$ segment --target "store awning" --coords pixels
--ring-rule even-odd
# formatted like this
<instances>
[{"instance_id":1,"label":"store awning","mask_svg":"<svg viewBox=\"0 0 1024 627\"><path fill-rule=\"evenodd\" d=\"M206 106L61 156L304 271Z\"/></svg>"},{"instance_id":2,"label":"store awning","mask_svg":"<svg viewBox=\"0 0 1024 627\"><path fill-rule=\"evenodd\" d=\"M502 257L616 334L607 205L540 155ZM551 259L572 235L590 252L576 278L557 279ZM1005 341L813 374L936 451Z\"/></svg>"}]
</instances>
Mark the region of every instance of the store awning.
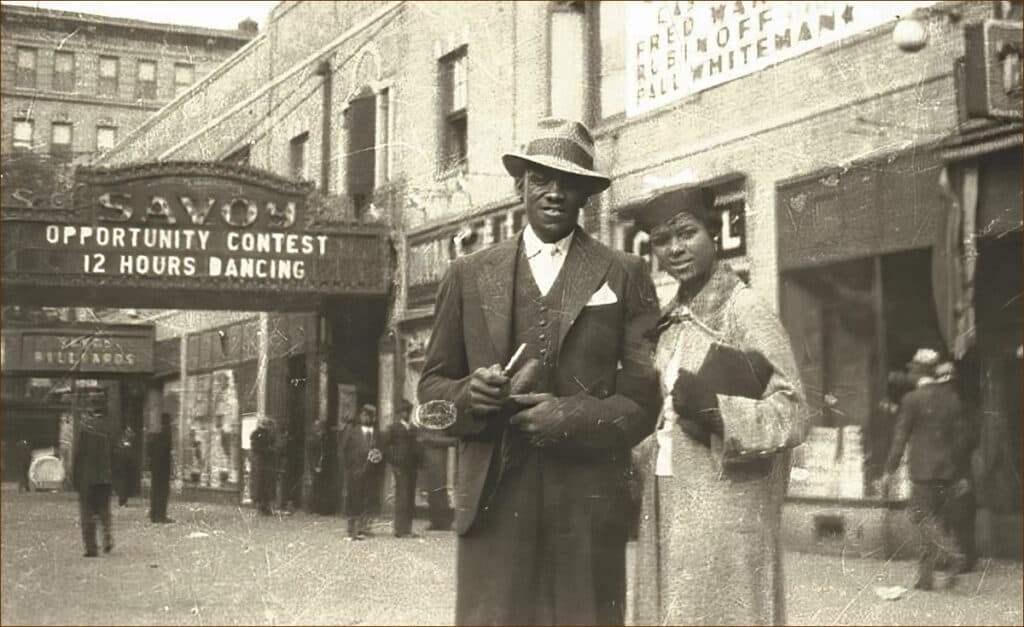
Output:
<instances>
[{"instance_id":1,"label":"store awning","mask_svg":"<svg viewBox=\"0 0 1024 627\"><path fill-rule=\"evenodd\" d=\"M937 148L941 159L947 162L964 160L974 158L991 153L1022 146L1022 138L1024 138L1024 125L1020 122L1000 123L983 121L943 140Z\"/></svg>"}]
</instances>

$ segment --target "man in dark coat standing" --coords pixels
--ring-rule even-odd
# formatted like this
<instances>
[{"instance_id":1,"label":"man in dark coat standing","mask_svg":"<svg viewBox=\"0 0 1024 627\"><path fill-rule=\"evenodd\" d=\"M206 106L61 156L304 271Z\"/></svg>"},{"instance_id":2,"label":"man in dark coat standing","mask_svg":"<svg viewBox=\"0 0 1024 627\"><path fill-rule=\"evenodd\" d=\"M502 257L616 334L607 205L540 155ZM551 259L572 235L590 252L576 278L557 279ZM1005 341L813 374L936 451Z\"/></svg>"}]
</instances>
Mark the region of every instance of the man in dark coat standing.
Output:
<instances>
[{"instance_id":1,"label":"man in dark coat standing","mask_svg":"<svg viewBox=\"0 0 1024 627\"><path fill-rule=\"evenodd\" d=\"M135 435L134 431L130 426L126 426L118 440L115 451L117 485L118 503L120 507L125 507L129 499L132 487L134 475L134 443Z\"/></svg>"},{"instance_id":2,"label":"man in dark coat standing","mask_svg":"<svg viewBox=\"0 0 1024 627\"><path fill-rule=\"evenodd\" d=\"M377 484L378 474L383 458L383 452L378 448L378 435L376 431L376 409L374 405L366 404L360 410L358 422L346 425L341 435L341 450L344 468L345 513L348 518L348 531L347 540L363 540L369 534L369 507L373 489Z\"/></svg>"},{"instance_id":3,"label":"man in dark coat standing","mask_svg":"<svg viewBox=\"0 0 1024 627\"><path fill-rule=\"evenodd\" d=\"M410 422L412 405L403 399L396 419L388 428L384 436L385 459L393 468L395 485L394 502L394 536L399 537L419 537L411 531L414 514L417 473L421 458L421 449L417 439L417 435Z\"/></svg>"},{"instance_id":4,"label":"man in dark coat standing","mask_svg":"<svg viewBox=\"0 0 1024 627\"><path fill-rule=\"evenodd\" d=\"M150 473L150 501L149 516L152 523L170 523L174 521L166 516L170 489L171 469L172 430L172 419L170 413L161 413L161 430L150 435L148 453Z\"/></svg>"},{"instance_id":5,"label":"man in dark coat standing","mask_svg":"<svg viewBox=\"0 0 1024 627\"><path fill-rule=\"evenodd\" d=\"M18 478L18 492L31 492L31 483L29 473L31 467L32 457L32 451L29 442L25 439L19 439L14 446L13 453L14 462L13 466Z\"/></svg>"},{"instance_id":6,"label":"man in dark coat standing","mask_svg":"<svg viewBox=\"0 0 1024 627\"><path fill-rule=\"evenodd\" d=\"M454 404L457 422L446 433L461 438L455 490L457 543L456 624L559 624L620 625L624 623L625 557L630 499L627 479L631 448L653 431L660 403L657 377L643 333L654 327L659 308L648 268L641 258L608 248L578 228L579 214L588 197L607 189L611 180L594 170L594 142L588 129L577 121L546 117L523 153L504 154L503 161L523 199L528 225L517 236L452 262L439 288L433 329L418 390L419 401L448 400ZM509 371L510 358L524 343L526 362L536 364L526 383Z\"/></svg>"},{"instance_id":7,"label":"man in dark coat standing","mask_svg":"<svg viewBox=\"0 0 1024 627\"><path fill-rule=\"evenodd\" d=\"M111 461L113 445L100 416L87 409L81 416L79 429L75 442L73 457L73 483L79 496L80 514L80 523L85 549L85 557L94 557L98 556L96 533L96 519L99 518L103 533L103 550L108 553L113 549L113 541L111 523L110 500L112 488L112 476Z\"/></svg>"},{"instance_id":8,"label":"man in dark coat standing","mask_svg":"<svg viewBox=\"0 0 1024 627\"><path fill-rule=\"evenodd\" d=\"M253 500L257 507L260 514L266 516L273 515L272 506L276 493L276 461L277 453L274 434L272 430L272 424L268 417L260 417L257 427L250 435L250 449L252 456L252 480L250 488Z\"/></svg>"},{"instance_id":9,"label":"man in dark coat standing","mask_svg":"<svg viewBox=\"0 0 1024 627\"><path fill-rule=\"evenodd\" d=\"M917 387L904 395L895 427L894 439L882 484L888 488L893 473L899 466L906 444L910 444L908 468L912 485L909 509L911 521L917 526L923 542L915 588L930 591L934 585L934 572L936 568L947 571L950 583L963 566L964 558L950 529L950 505L961 470L961 460L964 454L961 436L966 429L961 401L950 377L942 376L937 380L934 375L918 379Z\"/></svg>"}]
</instances>

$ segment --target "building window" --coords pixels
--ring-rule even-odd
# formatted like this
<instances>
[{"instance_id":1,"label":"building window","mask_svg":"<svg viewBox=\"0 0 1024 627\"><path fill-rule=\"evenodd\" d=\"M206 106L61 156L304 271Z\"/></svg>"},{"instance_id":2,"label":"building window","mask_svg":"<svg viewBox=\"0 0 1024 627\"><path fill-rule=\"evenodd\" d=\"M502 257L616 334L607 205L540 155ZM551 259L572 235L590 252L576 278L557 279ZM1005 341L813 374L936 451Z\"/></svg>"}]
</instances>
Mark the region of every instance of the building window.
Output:
<instances>
[{"instance_id":1,"label":"building window","mask_svg":"<svg viewBox=\"0 0 1024 627\"><path fill-rule=\"evenodd\" d=\"M551 7L550 20L550 54L549 91L550 113L553 116L586 121L588 116L589 70L588 56L586 10L584 2L554 2Z\"/></svg>"},{"instance_id":2,"label":"building window","mask_svg":"<svg viewBox=\"0 0 1024 627\"><path fill-rule=\"evenodd\" d=\"M116 96L118 91L119 60L117 57L101 56L99 59L99 78L98 91L100 95Z\"/></svg>"},{"instance_id":3,"label":"building window","mask_svg":"<svg viewBox=\"0 0 1024 627\"><path fill-rule=\"evenodd\" d=\"M185 63L176 63L174 75L175 95L176 96L190 88L194 81L194 69L193 65Z\"/></svg>"},{"instance_id":4,"label":"building window","mask_svg":"<svg viewBox=\"0 0 1024 627\"><path fill-rule=\"evenodd\" d=\"M54 57L53 90L58 91L70 92L75 90L75 56L73 52L61 51L56 51Z\"/></svg>"},{"instance_id":5,"label":"building window","mask_svg":"<svg viewBox=\"0 0 1024 627\"><path fill-rule=\"evenodd\" d=\"M157 99L157 93L156 62L151 60L139 60L138 65L136 91L136 98L141 99Z\"/></svg>"},{"instance_id":6,"label":"building window","mask_svg":"<svg viewBox=\"0 0 1024 627\"><path fill-rule=\"evenodd\" d=\"M13 147L20 149L31 149L33 145L34 125L32 120L23 119L14 121L13 140Z\"/></svg>"},{"instance_id":7,"label":"building window","mask_svg":"<svg viewBox=\"0 0 1024 627\"><path fill-rule=\"evenodd\" d=\"M599 105L601 119L624 113L626 90L626 56L623 52L626 48L626 2L600 2L596 7L598 23L598 35L600 57L597 63L600 100Z\"/></svg>"},{"instance_id":8,"label":"building window","mask_svg":"<svg viewBox=\"0 0 1024 627\"><path fill-rule=\"evenodd\" d=\"M309 180L307 168L308 163L307 156L307 150L309 135L308 130L295 137L290 141L289 162L289 171L291 178L299 180Z\"/></svg>"},{"instance_id":9,"label":"building window","mask_svg":"<svg viewBox=\"0 0 1024 627\"><path fill-rule=\"evenodd\" d=\"M96 145L97 151L107 151L114 147L117 137L117 128L110 126L97 126L96 141Z\"/></svg>"},{"instance_id":10,"label":"building window","mask_svg":"<svg viewBox=\"0 0 1024 627\"><path fill-rule=\"evenodd\" d=\"M50 151L52 156L59 159L66 160L71 158L72 154L73 127L71 123L65 122L54 122L51 128L51 142Z\"/></svg>"},{"instance_id":11,"label":"building window","mask_svg":"<svg viewBox=\"0 0 1024 627\"><path fill-rule=\"evenodd\" d=\"M464 164L468 156L467 133L467 77L468 71L467 48L464 46L440 59L442 121L441 164L443 170L447 171Z\"/></svg>"},{"instance_id":12,"label":"building window","mask_svg":"<svg viewBox=\"0 0 1024 627\"><path fill-rule=\"evenodd\" d=\"M36 50L32 48L19 47L17 50L17 60L16 83L16 87L35 88L36 84L36 63L37 59Z\"/></svg>"},{"instance_id":13,"label":"building window","mask_svg":"<svg viewBox=\"0 0 1024 627\"><path fill-rule=\"evenodd\" d=\"M391 89L385 88L377 92L376 105L375 175L375 183L378 188L391 179L391 168L389 147L391 136Z\"/></svg>"}]
</instances>

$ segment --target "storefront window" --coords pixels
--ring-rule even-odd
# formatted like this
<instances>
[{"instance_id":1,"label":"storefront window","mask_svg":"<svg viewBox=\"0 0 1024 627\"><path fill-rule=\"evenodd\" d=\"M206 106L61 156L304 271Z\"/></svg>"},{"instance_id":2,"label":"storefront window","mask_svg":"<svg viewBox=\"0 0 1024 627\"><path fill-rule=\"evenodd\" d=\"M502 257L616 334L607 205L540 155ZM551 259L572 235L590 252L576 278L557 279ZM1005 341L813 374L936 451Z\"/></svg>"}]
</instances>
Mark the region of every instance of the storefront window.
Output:
<instances>
[{"instance_id":1,"label":"storefront window","mask_svg":"<svg viewBox=\"0 0 1024 627\"><path fill-rule=\"evenodd\" d=\"M235 374L231 369L225 369L206 374L195 375L188 378L189 399L184 453L185 457L186 483L198 487L221 488L237 488L239 481L240 415Z\"/></svg>"}]
</instances>

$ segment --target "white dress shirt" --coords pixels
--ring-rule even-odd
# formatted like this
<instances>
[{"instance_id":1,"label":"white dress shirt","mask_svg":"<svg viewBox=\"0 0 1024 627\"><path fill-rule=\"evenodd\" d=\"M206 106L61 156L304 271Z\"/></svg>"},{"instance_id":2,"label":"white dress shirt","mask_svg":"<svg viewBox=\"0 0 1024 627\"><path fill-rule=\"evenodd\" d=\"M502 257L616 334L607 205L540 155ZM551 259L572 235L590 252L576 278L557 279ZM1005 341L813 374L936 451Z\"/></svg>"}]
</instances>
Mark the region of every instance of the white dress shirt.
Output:
<instances>
[{"instance_id":1,"label":"white dress shirt","mask_svg":"<svg viewBox=\"0 0 1024 627\"><path fill-rule=\"evenodd\" d=\"M542 295L547 294L562 268L571 245L574 233L571 233L562 239L552 243L546 243L540 240L530 225L527 225L524 230L523 240L525 253L531 268L533 277Z\"/></svg>"}]
</instances>

